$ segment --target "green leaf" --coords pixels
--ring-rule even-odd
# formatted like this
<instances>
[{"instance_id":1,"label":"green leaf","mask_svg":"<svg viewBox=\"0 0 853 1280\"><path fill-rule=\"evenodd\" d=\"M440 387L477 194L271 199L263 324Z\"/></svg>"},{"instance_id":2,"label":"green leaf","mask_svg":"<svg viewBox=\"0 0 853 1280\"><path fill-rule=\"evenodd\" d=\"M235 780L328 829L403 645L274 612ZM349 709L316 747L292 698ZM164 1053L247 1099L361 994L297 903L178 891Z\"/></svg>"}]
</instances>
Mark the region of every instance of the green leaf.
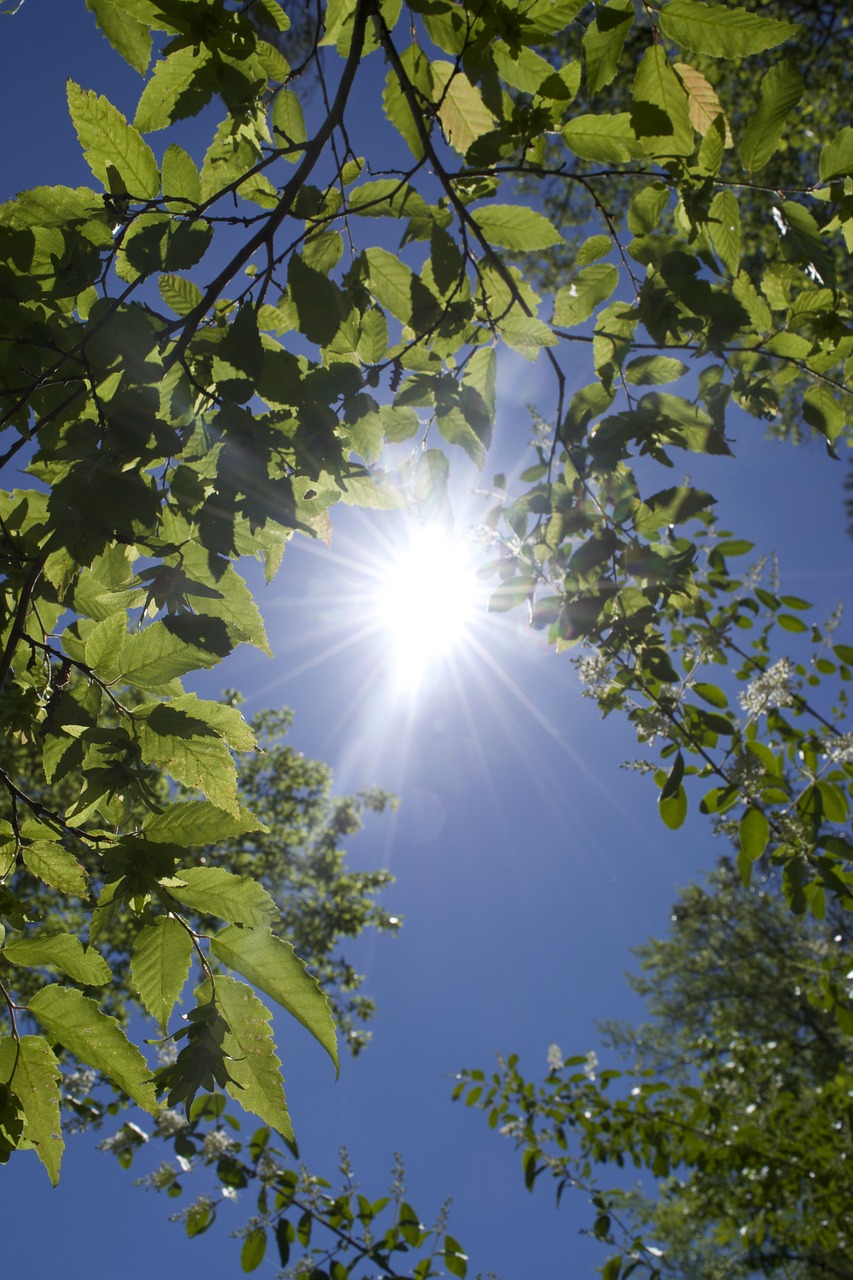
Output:
<instances>
[{"instance_id":1,"label":"green leaf","mask_svg":"<svg viewBox=\"0 0 853 1280\"><path fill-rule=\"evenodd\" d=\"M161 621L155 621L140 631L135 631L126 637L114 659L122 682L136 688L148 691L156 691L174 679L193 671L212 668L228 653L230 646L223 652L184 642L171 626Z\"/></svg>"},{"instance_id":2,"label":"green leaf","mask_svg":"<svg viewBox=\"0 0 853 1280\"><path fill-rule=\"evenodd\" d=\"M219 975L215 983L215 1002L230 1029L223 1039L223 1048L229 1056L227 1091L246 1110L252 1113L292 1143L294 1136L287 1109L279 1061L274 1051L274 1044L270 1028L271 1014L249 987L233 978ZM206 982L201 990L211 987Z\"/></svg>"},{"instance_id":3,"label":"green leaf","mask_svg":"<svg viewBox=\"0 0 853 1280\"><path fill-rule=\"evenodd\" d=\"M143 1109L152 1113L157 1112L157 1102L151 1082L151 1072L137 1048L129 1042L116 1019L104 1013L95 1002L74 989L51 985L39 990L29 1001L28 1009L50 1036L82 1061L102 1072Z\"/></svg>"},{"instance_id":4,"label":"green leaf","mask_svg":"<svg viewBox=\"0 0 853 1280\"><path fill-rule=\"evenodd\" d=\"M670 64L664 51L659 45L653 45L643 56L633 82L633 102L630 114L631 125L646 149L653 156L690 156L695 147L694 133L690 119L688 98L684 87Z\"/></svg>"},{"instance_id":5,"label":"green leaf","mask_svg":"<svg viewBox=\"0 0 853 1280\"><path fill-rule=\"evenodd\" d=\"M272 119L276 145L285 149L285 157L292 162L300 159L307 137L305 123L301 103L297 95L289 90L283 89L277 93L273 104Z\"/></svg>"},{"instance_id":6,"label":"green leaf","mask_svg":"<svg viewBox=\"0 0 853 1280\"><path fill-rule=\"evenodd\" d=\"M568 148L581 159L611 163L618 163L645 157L646 152L642 142L638 139L631 122L631 115L625 112L612 115L583 114L573 118L562 130L562 137Z\"/></svg>"},{"instance_id":7,"label":"green leaf","mask_svg":"<svg viewBox=\"0 0 853 1280\"><path fill-rule=\"evenodd\" d=\"M546 217L525 206L492 204L472 210L472 215L488 242L510 249L535 251L548 248L563 242L563 238Z\"/></svg>"},{"instance_id":8,"label":"green leaf","mask_svg":"<svg viewBox=\"0 0 853 1280\"><path fill-rule=\"evenodd\" d=\"M451 146L464 157L475 141L494 128L496 121L484 102L479 90L455 64L445 61L431 62L431 71L433 79L433 100L438 109L438 117L445 135Z\"/></svg>"},{"instance_id":9,"label":"green leaf","mask_svg":"<svg viewBox=\"0 0 853 1280\"><path fill-rule=\"evenodd\" d=\"M134 119L134 127L143 132L152 132L166 127L175 121L197 114L208 102L214 90L215 82L209 49L202 46L194 48L184 47L170 53L168 57L157 62L140 98Z\"/></svg>"},{"instance_id":10,"label":"green leaf","mask_svg":"<svg viewBox=\"0 0 853 1280\"><path fill-rule=\"evenodd\" d=\"M740 161L748 172L756 172L763 168L775 153L782 138L787 117L799 102L803 89L803 80L792 62L783 61L770 68L761 81L759 106L751 115L739 147Z\"/></svg>"},{"instance_id":11,"label":"green leaf","mask_svg":"<svg viewBox=\"0 0 853 1280\"><path fill-rule=\"evenodd\" d=\"M627 382L634 385L662 385L678 380L688 372L687 366L681 361L673 357L659 356L637 357L625 366L624 373Z\"/></svg>"},{"instance_id":12,"label":"green leaf","mask_svg":"<svg viewBox=\"0 0 853 1280\"><path fill-rule=\"evenodd\" d=\"M24 846L21 851L24 864L31 873L46 884L58 891L80 897L86 897L88 893L88 876L82 865L66 850L60 844L45 840L35 840Z\"/></svg>"},{"instance_id":13,"label":"green leaf","mask_svg":"<svg viewBox=\"0 0 853 1280\"><path fill-rule=\"evenodd\" d=\"M368 286L377 301L397 319L406 325L411 321L413 309L413 277L410 268L395 255L379 247L370 247L365 252Z\"/></svg>"},{"instance_id":14,"label":"green leaf","mask_svg":"<svg viewBox=\"0 0 853 1280\"><path fill-rule=\"evenodd\" d=\"M241 1267L244 1273L248 1273L256 1269L262 1262L266 1253L267 1237L266 1230L259 1226L249 1230L244 1238L241 1250Z\"/></svg>"},{"instance_id":15,"label":"green leaf","mask_svg":"<svg viewBox=\"0 0 853 1280\"><path fill-rule=\"evenodd\" d=\"M725 709L728 705L728 699L722 690L718 686L708 683L698 682L692 685L693 692L710 704L720 709Z\"/></svg>"},{"instance_id":16,"label":"green leaf","mask_svg":"<svg viewBox=\"0 0 853 1280\"><path fill-rule=\"evenodd\" d=\"M597 6L595 19L585 32L582 42L585 56L587 88L590 95L594 95L613 81L617 73L625 41L634 20L634 7L630 0L610 0L606 5Z\"/></svg>"},{"instance_id":17,"label":"green leaf","mask_svg":"<svg viewBox=\"0 0 853 1280\"><path fill-rule=\"evenodd\" d=\"M143 1005L160 1026L164 1034L173 1009L188 976L193 952L193 941L187 930L176 918L160 917L154 924L144 926L137 935L130 963L131 983Z\"/></svg>"},{"instance_id":18,"label":"green leaf","mask_svg":"<svg viewBox=\"0 0 853 1280\"><path fill-rule=\"evenodd\" d=\"M0 1038L0 1082L13 1087L24 1113L23 1139L31 1144L54 1186L58 1183L64 1144L61 1133L59 1082L61 1078L58 1062L48 1042L42 1035L24 1035L16 1039L10 1036Z\"/></svg>"},{"instance_id":19,"label":"green leaf","mask_svg":"<svg viewBox=\"0 0 853 1280\"><path fill-rule=\"evenodd\" d=\"M831 443L839 437L845 426L846 414L836 399L831 388L825 383L821 382L810 387L806 392L803 402L803 417L808 424L823 435Z\"/></svg>"},{"instance_id":20,"label":"green leaf","mask_svg":"<svg viewBox=\"0 0 853 1280\"><path fill-rule=\"evenodd\" d=\"M669 828L674 830L679 828L686 818L688 806L687 797L684 787L680 785L673 794L665 798L661 797L659 807L662 820Z\"/></svg>"},{"instance_id":21,"label":"green leaf","mask_svg":"<svg viewBox=\"0 0 853 1280\"><path fill-rule=\"evenodd\" d=\"M265 830L262 824L247 810L241 806L236 815L222 811L208 801L185 801L171 804L164 812L148 818L143 825L143 835L146 840L186 847L204 846L252 832Z\"/></svg>"},{"instance_id":22,"label":"green leaf","mask_svg":"<svg viewBox=\"0 0 853 1280\"><path fill-rule=\"evenodd\" d=\"M741 818L738 830L740 850L743 856L752 863L762 856L767 846L769 837L769 822L763 811L753 806L749 806Z\"/></svg>"},{"instance_id":23,"label":"green leaf","mask_svg":"<svg viewBox=\"0 0 853 1280\"><path fill-rule=\"evenodd\" d=\"M188 207L200 205L202 199L201 178L195 163L187 152L177 144L173 143L167 147L163 157L162 168L162 187L164 196L169 198L166 206L170 211L181 212L186 211Z\"/></svg>"},{"instance_id":24,"label":"green leaf","mask_svg":"<svg viewBox=\"0 0 853 1280\"><path fill-rule=\"evenodd\" d=\"M183 316L187 315L200 305L203 299L203 294L195 283L185 278L175 275L161 275L158 280L159 290L164 302L177 314Z\"/></svg>"},{"instance_id":25,"label":"green leaf","mask_svg":"<svg viewBox=\"0 0 853 1280\"><path fill-rule=\"evenodd\" d=\"M174 876L163 882L170 895L185 906L203 914L212 915L235 924L242 924L252 927L261 927L280 919L280 911L273 899L260 883L235 874L221 867L196 867L180 868Z\"/></svg>"},{"instance_id":26,"label":"green leaf","mask_svg":"<svg viewBox=\"0 0 853 1280\"><path fill-rule=\"evenodd\" d=\"M741 246L741 225L740 214L737 198L731 190L727 189L717 193L710 205L708 226L712 243L720 259L732 277L736 277L739 269Z\"/></svg>"},{"instance_id":27,"label":"green leaf","mask_svg":"<svg viewBox=\"0 0 853 1280\"><path fill-rule=\"evenodd\" d=\"M618 283L619 273L613 264L595 264L581 270L575 280L559 289L554 300L553 324L563 329L583 322L612 294Z\"/></svg>"},{"instance_id":28,"label":"green leaf","mask_svg":"<svg viewBox=\"0 0 853 1280\"><path fill-rule=\"evenodd\" d=\"M796 35L800 28L797 24L757 15L744 7L730 8L720 4L707 5L696 0L672 0L658 14L659 27L669 39L681 46L707 56L729 59L739 59L777 46Z\"/></svg>"},{"instance_id":29,"label":"green leaf","mask_svg":"<svg viewBox=\"0 0 853 1280\"><path fill-rule=\"evenodd\" d=\"M113 194L126 194L135 199L154 199L160 189L160 173L153 153L140 134L106 98L91 91L84 91L70 79L67 85L69 111L87 162L96 178Z\"/></svg>"},{"instance_id":30,"label":"green leaf","mask_svg":"<svg viewBox=\"0 0 853 1280\"><path fill-rule=\"evenodd\" d=\"M122 56L129 65L142 75L146 72L151 55L152 45L152 37L147 24L135 17L114 0L86 0L87 8L94 13L97 24L114 49Z\"/></svg>"},{"instance_id":31,"label":"green leaf","mask_svg":"<svg viewBox=\"0 0 853 1280\"><path fill-rule=\"evenodd\" d=\"M328 1001L317 980L310 975L290 944L274 935L267 929L246 929L232 925L215 936L211 944L211 953L230 968L235 970L282 1006L314 1036L330 1056L338 1073L339 1065L335 1029Z\"/></svg>"},{"instance_id":32,"label":"green leaf","mask_svg":"<svg viewBox=\"0 0 853 1280\"><path fill-rule=\"evenodd\" d=\"M822 148L820 159L820 176L822 181L829 181L835 178L853 173L853 127L844 126L833 140Z\"/></svg>"},{"instance_id":33,"label":"green leaf","mask_svg":"<svg viewBox=\"0 0 853 1280\"><path fill-rule=\"evenodd\" d=\"M214 805L237 817L239 812L236 796L236 770L228 745L237 750L250 750L254 745L254 738L237 709L198 699L193 694L169 699L168 703L147 704L133 711L134 732L143 759L164 769L177 781L204 792Z\"/></svg>"},{"instance_id":34,"label":"green leaf","mask_svg":"<svg viewBox=\"0 0 853 1280\"><path fill-rule=\"evenodd\" d=\"M49 967L58 968L74 981L86 986L101 986L111 981L112 973L105 959L93 948L84 949L78 937L67 933L57 933L22 939L8 943L2 953L5 958L14 964L32 968Z\"/></svg>"}]
</instances>

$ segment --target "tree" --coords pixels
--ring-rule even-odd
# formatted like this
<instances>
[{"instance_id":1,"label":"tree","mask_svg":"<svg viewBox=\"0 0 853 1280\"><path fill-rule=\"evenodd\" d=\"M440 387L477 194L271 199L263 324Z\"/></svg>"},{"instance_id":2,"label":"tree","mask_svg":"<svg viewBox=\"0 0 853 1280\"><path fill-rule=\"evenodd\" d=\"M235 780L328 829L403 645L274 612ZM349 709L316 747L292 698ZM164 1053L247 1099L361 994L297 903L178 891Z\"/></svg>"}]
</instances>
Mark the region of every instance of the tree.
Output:
<instances>
[{"instance_id":1,"label":"tree","mask_svg":"<svg viewBox=\"0 0 853 1280\"><path fill-rule=\"evenodd\" d=\"M496 547L494 609L525 604L558 647L589 645L585 677L605 710L626 710L644 742L660 741L661 817L674 828L684 820L694 777L710 785L702 810L739 816L741 874L764 854L778 864L792 908L820 910L826 895L850 902L849 755L820 677L848 684L853 650L812 628L826 647L809 667L770 646L806 631L805 603L730 570L747 545L714 529L711 495L688 484L657 489L632 459L671 467L670 451L727 455L726 413L732 404L766 417L789 386L804 384L802 419L831 445L846 433L851 311L836 268L852 219L853 129L825 138L807 185L781 192L763 181L800 94L800 78L776 53L800 31L790 20L688 0L629 14L640 36L619 80L632 85L629 110L613 112L610 80L598 72L602 24L577 0L484 4L479 0L334 0L319 5L307 59L323 102L306 122L304 76L263 33L289 27L277 0L89 0L104 35L144 82L132 124L106 99L70 82L69 109L94 187L37 186L0 209L4 304L0 317L0 419L9 439L0 466L25 466L28 486L0 496L4 588L0 664L2 731L27 750L0 775L9 801L3 894L6 1033L0 1045L3 1150L33 1143L53 1178L57 1175L58 1042L146 1108L192 1102L218 1084L289 1141L292 1134L271 1039L252 1030L268 1016L253 985L301 1020L337 1063L333 1018L320 988L278 932L280 909L258 882L201 861L205 848L259 832L259 817L241 805L235 757L257 746L237 707L188 694L180 681L246 643L269 648L259 611L234 563L251 554L273 575L293 534L328 537L330 509L339 501L448 520L446 443L483 464L495 412L496 345L549 365L554 402L536 417L534 460L518 497L496 480L499 501L487 518ZM202 975L179 1057L155 1075L100 1001L62 980L22 996L14 956L36 941L31 877L71 900L88 926L85 973L108 988L110 964L95 948L116 916L130 920L131 989L166 1025L192 958ZM559 247L563 232L518 192L517 179L548 180L546 134L594 169L567 177L594 194L615 172L631 191L627 239L600 204L576 265L547 308L510 255ZM741 133L694 60L767 57L754 114ZM380 59L384 59L383 114L406 158L390 171L350 146L360 94L371 93ZM154 136L212 106L221 117L204 155ZM743 257L739 190L766 216L764 253ZM555 36L577 20L587 31L582 60L559 61ZM709 674L711 664L743 682L743 717ZM569 398L566 368L588 354L591 380ZM692 352L698 373L682 396L658 389L689 375L677 353ZM69 788L70 802L44 803L33 751L47 783ZM382 468L384 444L409 443L403 465ZM168 959L151 974L150 952L168 936ZM740 632L758 619L763 629L747 651Z\"/></svg>"},{"instance_id":2,"label":"tree","mask_svg":"<svg viewBox=\"0 0 853 1280\"><path fill-rule=\"evenodd\" d=\"M710 1280L759 1274L790 1278L851 1276L849 1221L853 1135L849 1105L853 1016L849 988L850 941L845 915L793 929L775 877L766 871L746 893L732 864L723 860L706 888L688 886L673 909L671 934L638 948L642 971L630 981L646 1002L652 1021L640 1027L605 1026L605 1047L629 1062L627 1069L600 1068L596 1053L565 1059L554 1045L545 1082L538 1086L526 1080L511 1057L487 1083L482 1072L466 1073L456 1092L484 1109L520 1149L527 1186L549 1175L556 1180L558 1199L568 1187L586 1190L595 1210L594 1235L619 1249L603 1270L608 1279L633 1273ZM639 1188L603 1189L603 1166L636 1166L648 1175ZM846 987L845 1031L824 1007L824 987Z\"/></svg>"}]
</instances>

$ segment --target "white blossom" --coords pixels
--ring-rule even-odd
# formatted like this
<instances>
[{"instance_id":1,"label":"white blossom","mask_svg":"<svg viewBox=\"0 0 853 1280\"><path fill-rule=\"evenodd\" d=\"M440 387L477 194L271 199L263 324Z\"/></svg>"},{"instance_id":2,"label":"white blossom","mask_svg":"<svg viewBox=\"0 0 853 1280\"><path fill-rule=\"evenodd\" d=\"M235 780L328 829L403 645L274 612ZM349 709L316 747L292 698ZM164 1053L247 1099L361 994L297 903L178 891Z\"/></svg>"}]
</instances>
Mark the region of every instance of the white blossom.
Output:
<instances>
[{"instance_id":1,"label":"white blossom","mask_svg":"<svg viewBox=\"0 0 853 1280\"><path fill-rule=\"evenodd\" d=\"M795 705L796 699L793 685L794 679L794 666L788 658L782 658L756 677L739 696L741 705L752 719L770 710Z\"/></svg>"},{"instance_id":2,"label":"white blossom","mask_svg":"<svg viewBox=\"0 0 853 1280\"><path fill-rule=\"evenodd\" d=\"M202 1145L202 1155L205 1160L213 1160L232 1151L235 1145L233 1140L229 1138L223 1130L217 1129L211 1131L205 1135Z\"/></svg>"},{"instance_id":3,"label":"white blossom","mask_svg":"<svg viewBox=\"0 0 853 1280\"><path fill-rule=\"evenodd\" d=\"M599 1065L599 1061L594 1050L590 1050L587 1054L585 1064L583 1069L584 1073L591 1082L595 1082L596 1078L596 1069Z\"/></svg>"},{"instance_id":4,"label":"white blossom","mask_svg":"<svg viewBox=\"0 0 853 1280\"><path fill-rule=\"evenodd\" d=\"M552 1043L548 1048L547 1063L549 1071L556 1071L561 1069L564 1061L562 1052L560 1048L556 1043Z\"/></svg>"},{"instance_id":5,"label":"white blossom","mask_svg":"<svg viewBox=\"0 0 853 1280\"><path fill-rule=\"evenodd\" d=\"M138 1126L129 1121L114 1134L97 1144L99 1150L113 1154L120 1155L123 1151L132 1150L148 1141L148 1134Z\"/></svg>"},{"instance_id":6,"label":"white blossom","mask_svg":"<svg viewBox=\"0 0 853 1280\"><path fill-rule=\"evenodd\" d=\"M173 1137L187 1126L188 1122L185 1116L180 1112L174 1109L165 1109L159 1113L155 1123L158 1135L164 1138L169 1138Z\"/></svg>"},{"instance_id":7,"label":"white blossom","mask_svg":"<svg viewBox=\"0 0 853 1280\"><path fill-rule=\"evenodd\" d=\"M825 746L825 752L829 760L835 763L844 763L853 762L853 733L847 733L840 735L831 735L827 740Z\"/></svg>"}]
</instances>

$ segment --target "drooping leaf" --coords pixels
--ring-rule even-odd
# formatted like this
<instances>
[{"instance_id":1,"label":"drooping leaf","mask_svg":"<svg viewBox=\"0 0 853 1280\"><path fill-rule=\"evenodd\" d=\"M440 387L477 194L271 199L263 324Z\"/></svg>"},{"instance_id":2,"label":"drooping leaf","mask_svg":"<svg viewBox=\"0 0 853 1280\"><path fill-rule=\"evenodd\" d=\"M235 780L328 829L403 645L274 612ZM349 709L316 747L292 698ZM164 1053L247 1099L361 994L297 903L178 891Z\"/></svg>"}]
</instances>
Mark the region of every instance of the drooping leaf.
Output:
<instances>
[{"instance_id":1,"label":"drooping leaf","mask_svg":"<svg viewBox=\"0 0 853 1280\"><path fill-rule=\"evenodd\" d=\"M151 841L188 847L202 846L251 832L264 830L262 824L247 810L241 806L237 815L224 812L208 801L185 801L172 803L160 814L147 818L143 826L144 838Z\"/></svg>"},{"instance_id":2,"label":"drooping leaf","mask_svg":"<svg viewBox=\"0 0 853 1280\"><path fill-rule=\"evenodd\" d=\"M10 1086L22 1106L24 1119L23 1139L31 1144L54 1186L58 1184L64 1144L61 1133L59 1081L61 1077L58 1062L46 1038L38 1035L22 1035L17 1040L7 1035L0 1039L0 1083Z\"/></svg>"},{"instance_id":3,"label":"drooping leaf","mask_svg":"<svg viewBox=\"0 0 853 1280\"><path fill-rule=\"evenodd\" d=\"M228 1026L228 1031L223 1040L223 1048L230 1057L227 1090L242 1106L278 1132L288 1141L293 1141L294 1134L287 1109L279 1060L275 1053L270 1024L272 1014L247 985L227 976L218 976L215 985L215 1000Z\"/></svg>"},{"instance_id":4,"label":"drooping leaf","mask_svg":"<svg viewBox=\"0 0 853 1280\"><path fill-rule=\"evenodd\" d=\"M151 132L164 128L175 121L193 115L204 107L214 92L215 80L210 64L211 54L206 48L185 48L176 50L157 62L140 98L134 119L134 127L142 132Z\"/></svg>"},{"instance_id":5,"label":"drooping leaf","mask_svg":"<svg viewBox=\"0 0 853 1280\"><path fill-rule=\"evenodd\" d=\"M740 850L743 856L752 863L762 856L767 846L769 838L769 823L765 814L759 807L749 806L740 820L738 830Z\"/></svg>"},{"instance_id":6,"label":"drooping leaf","mask_svg":"<svg viewBox=\"0 0 853 1280\"><path fill-rule=\"evenodd\" d=\"M187 929L175 918L163 916L140 930L135 942L130 964L131 984L145 1007L158 1023L165 1034L170 1016L188 976L193 952L193 941Z\"/></svg>"},{"instance_id":7,"label":"drooping leaf","mask_svg":"<svg viewBox=\"0 0 853 1280\"><path fill-rule=\"evenodd\" d=\"M775 153L780 143L788 115L799 102L803 89L803 80L793 63L785 60L771 67L761 80L759 107L751 115L738 149L741 162L747 171L755 172L763 168Z\"/></svg>"},{"instance_id":8,"label":"drooping leaf","mask_svg":"<svg viewBox=\"0 0 853 1280\"><path fill-rule=\"evenodd\" d=\"M335 1029L328 1001L316 979L310 975L290 944L263 928L242 928L233 924L215 936L211 944L211 951L222 963L235 970L277 1002L309 1030L331 1057L337 1072L339 1067Z\"/></svg>"},{"instance_id":9,"label":"drooping leaf","mask_svg":"<svg viewBox=\"0 0 853 1280\"><path fill-rule=\"evenodd\" d=\"M82 1061L102 1072L147 1112L156 1112L157 1106L149 1069L138 1049L129 1042L116 1019L104 1013L94 1001L75 990L55 985L50 985L39 990L29 1001L28 1009L53 1040L60 1043Z\"/></svg>"},{"instance_id":10,"label":"drooping leaf","mask_svg":"<svg viewBox=\"0 0 853 1280\"><path fill-rule=\"evenodd\" d=\"M131 14L114 0L86 0L87 6L94 14L98 25L110 43L129 65L142 75L146 72L151 55L152 45L152 37L148 25Z\"/></svg>"}]
</instances>

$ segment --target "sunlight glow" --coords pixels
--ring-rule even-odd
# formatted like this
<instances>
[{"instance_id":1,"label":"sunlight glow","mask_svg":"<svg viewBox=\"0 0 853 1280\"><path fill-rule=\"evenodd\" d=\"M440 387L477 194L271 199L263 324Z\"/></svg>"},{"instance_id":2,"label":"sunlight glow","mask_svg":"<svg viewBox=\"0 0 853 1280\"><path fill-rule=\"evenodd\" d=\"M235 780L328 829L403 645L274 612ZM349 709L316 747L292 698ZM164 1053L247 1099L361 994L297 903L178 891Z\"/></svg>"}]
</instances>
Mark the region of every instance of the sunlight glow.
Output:
<instances>
[{"instance_id":1,"label":"sunlight glow","mask_svg":"<svg viewBox=\"0 0 853 1280\"><path fill-rule=\"evenodd\" d=\"M399 682L411 687L419 682L436 663L451 656L467 640L480 589L466 543L436 526L420 527L410 538L407 546L394 557L377 588L377 622L387 632Z\"/></svg>"}]
</instances>

